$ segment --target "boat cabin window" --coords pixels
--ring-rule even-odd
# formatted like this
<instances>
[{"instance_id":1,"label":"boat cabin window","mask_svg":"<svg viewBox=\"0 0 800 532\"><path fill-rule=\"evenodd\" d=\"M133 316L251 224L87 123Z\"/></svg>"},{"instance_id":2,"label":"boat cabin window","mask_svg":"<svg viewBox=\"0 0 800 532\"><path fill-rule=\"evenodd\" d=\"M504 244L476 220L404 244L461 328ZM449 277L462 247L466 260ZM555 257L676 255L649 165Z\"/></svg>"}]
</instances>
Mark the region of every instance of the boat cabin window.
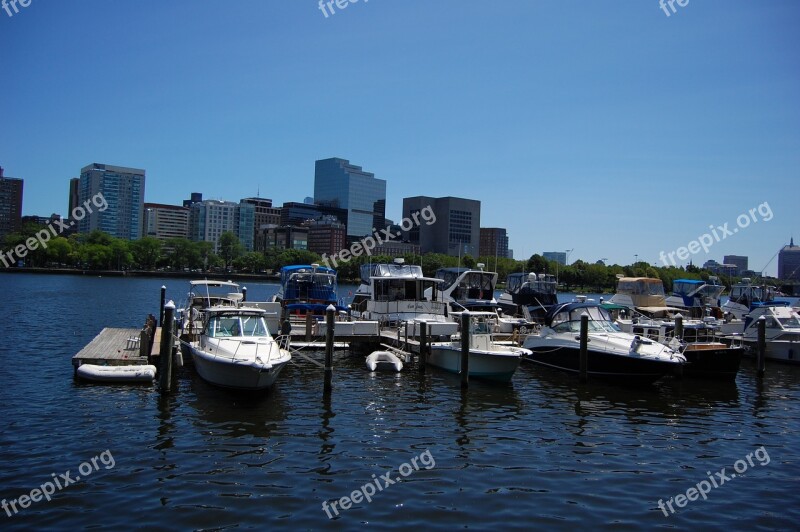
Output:
<instances>
[{"instance_id":1,"label":"boat cabin window","mask_svg":"<svg viewBox=\"0 0 800 532\"><path fill-rule=\"evenodd\" d=\"M800 319L797 315L793 315L793 316L785 318L778 318L778 320L784 328L800 328Z\"/></svg>"},{"instance_id":2,"label":"boat cabin window","mask_svg":"<svg viewBox=\"0 0 800 532\"><path fill-rule=\"evenodd\" d=\"M489 334L491 331L489 322L482 319L473 322L472 327L472 334Z\"/></svg>"},{"instance_id":3,"label":"boat cabin window","mask_svg":"<svg viewBox=\"0 0 800 532\"><path fill-rule=\"evenodd\" d=\"M263 317L254 315L252 316L216 316L211 318L207 328L208 336L217 338L228 337L253 336L267 336L268 334L266 325Z\"/></svg>"},{"instance_id":4,"label":"boat cabin window","mask_svg":"<svg viewBox=\"0 0 800 532\"><path fill-rule=\"evenodd\" d=\"M574 309L571 311L565 310L556 314L551 321L551 328L559 332L580 332L581 315L585 314L589 316L588 327L589 332L619 332L620 330L611 320L609 315L605 310L598 307L584 307Z\"/></svg>"}]
</instances>

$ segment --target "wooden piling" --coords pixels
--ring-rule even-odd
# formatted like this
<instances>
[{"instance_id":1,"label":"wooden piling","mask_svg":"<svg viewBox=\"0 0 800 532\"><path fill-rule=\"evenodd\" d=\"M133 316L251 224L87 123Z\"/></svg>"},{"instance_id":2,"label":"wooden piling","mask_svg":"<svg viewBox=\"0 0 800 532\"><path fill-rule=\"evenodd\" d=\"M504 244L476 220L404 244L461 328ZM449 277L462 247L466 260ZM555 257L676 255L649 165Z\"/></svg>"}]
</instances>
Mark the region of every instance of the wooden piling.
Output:
<instances>
[{"instance_id":1,"label":"wooden piling","mask_svg":"<svg viewBox=\"0 0 800 532\"><path fill-rule=\"evenodd\" d=\"M580 382L587 382L588 378L588 315L585 314L581 315L580 332L580 343L579 366Z\"/></svg>"},{"instance_id":2,"label":"wooden piling","mask_svg":"<svg viewBox=\"0 0 800 532\"><path fill-rule=\"evenodd\" d=\"M333 305L329 305L326 309L326 332L325 355L325 382L324 387L325 393L329 393L331 389L332 385L333 355L334 346L335 308Z\"/></svg>"},{"instance_id":3,"label":"wooden piling","mask_svg":"<svg viewBox=\"0 0 800 532\"><path fill-rule=\"evenodd\" d=\"M160 293L160 305L159 310L160 308L159 321L159 326L163 326L164 316L164 312L166 292L166 286L162 285Z\"/></svg>"},{"instance_id":4,"label":"wooden piling","mask_svg":"<svg viewBox=\"0 0 800 532\"><path fill-rule=\"evenodd\" d=\"M167 394L171 392L172 376L172 367L173 361L172 350L174 341L172 333L174 320L175 306L174 302L170 301L164 306L164 321L162 325L161 341L160 346L160 358L159 379L160 389L162 394Z\"/></svg>"},{"instance_id":5,"label":"wooden piling","mask_svg":"<svg viewBox=\"0 0 800 532\"><path fill-rule=\"evenodd\" d=\"M242 302L246 302L247 300L247 287L243 287L242 290L243 297L242 298Z\"/></svg>"},{"instance_id":6,"label":"wooden piling","mask_svg":"<svg viewBox=\"0 0 800 532\"><path fill-rule=\"evenodd\" d=\"M765 371L766 345L766 320L764 316L760 316L757 321L758 334L757 345L757 374L758 378L763 378Z\"/></svg>"},{"instance_id":7,"label":"wooden piling","mask_svg":"<svg viewBox=\"0 0 800 532\"><path fill-rule=\"evenodd\" d=\"M310 342L312 338L313 315L310 311L306 310L306 323L305 338L306 342Z\"/></svg>"},{"instance_id":8,"label":"wooden piling","mask_svg":"<svg viewBox=\"0 0 800 532\"><path fill-rule=\"evenodd\" d=\"M674 334L677 339L682 341L684 333L683 323L683 319L682 315L678 314L675 318L675 329Z\"/></svg>"},{"instance_id":9,"label":"wooden piling","mask_svg":"<svg viewBox=\"0 0 800 532\"><path fill-rule=\"evenodd\" d=\"M469 362L470 340L470 316L468 312L464 311L461 315L461 388L467 388L469 384Z\"/></svg>"},{"instance_id":10,"label":"wooden piling","mask_svg":"<svg viewBox=\"0 0 800 532\"><path fill-rule=\"evenodd\" d=\"M420 321L420 334L419 357L419 366L421 371L425 371L426 359L427 361L428 339L428 324L424 321Z\"/></svg>"}]
</instances>

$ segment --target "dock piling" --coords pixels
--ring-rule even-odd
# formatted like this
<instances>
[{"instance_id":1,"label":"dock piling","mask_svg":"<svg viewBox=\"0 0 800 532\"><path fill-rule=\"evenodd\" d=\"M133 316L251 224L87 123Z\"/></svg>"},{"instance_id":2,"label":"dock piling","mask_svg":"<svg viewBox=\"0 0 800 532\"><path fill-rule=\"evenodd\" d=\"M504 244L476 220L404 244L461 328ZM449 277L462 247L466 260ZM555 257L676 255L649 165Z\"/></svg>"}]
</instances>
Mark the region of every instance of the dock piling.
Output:
<instances>
[{"instance_id":1,"label":"dock piling","mask_svg":"<svg viewBox=\"0 0 800 532\"><path fill-rule=\"evenodd\" d=\"M580 345L579 364L580 382L586 383L588 379L588 315L586 314L581 315L580 332Z\"/></svg>"},{"instance_id":2,"label":"dock piling","mask_svg":"<svg viewBox=\"0 0 800 532\"><path fill-rule=\"evenodd\" d=\"M159 380L160 389L162 394L170 393L171 389L173 356L172 351L174 341L172 332L174 328L173 325L174 321L175 305L173 301L169 301L164 307L164 321L162 325L162 329L160 347L160 357Z\"/></svg>"},{"instance_id":3,"label":"dock piling","mask_svg":"<svg viewBox=\"0 0 800 532\"><path fill-rule=\"evenodd\" d=\"M165 300L166 294L166 286L162 284L160 294L160 303L159 326L163 327L164 315Z\"/></svg>"},{"instance_id":4,"label":"dock piling","mask_svg":"<svg viewBox=\"0 0 800 532\"><path fill-rule=\"evenodd\" d=\"M675 318L675 331L674 333L676 338L680 341L682 341L684 333L683 323L683 319L682 315L678 314Z\"/></svg>"},{"instance_id":5,"label":"dock piling","mask_svg":"<svg viewBox=\"0 0 800 532\"><path fill-rule=\"evenodd\" d=\"M305 341L310 342L312 338L312 334L313 314L307 310L305 318L307 319L305 324L306 328L305 332L306 336Z\"/></svg>"},{"instance_id":6,"label":"dock piling","mask_svg":"<svg viewBox=\"0 0 800 532\"><path fill-rule=\"evenodd\" d=\"M242 290L243 297L242 298L242 302L246 302L247 300L247 287L243 287Z\"/></svg>"},{"instance_id":7,"label":"dock piling","mask_svg":"<svg viewBox=\"0 0 800 532\"><path fill-rule=\"evenodd\" d=\"M427 357L428 341L428 333L427 329L428 325L426 321L420 321L420 334L419 357L419 366L421 371L425 370L426 361Z\"/></svg>"},{"instance_id":8,"label":"dock piling","mask_svg":"<svg viewBox=\"0 0 800 532\"><path fill-rule=\"evenodd\" d=\"M763 378L765 371L766 345L766 320L764 316L760 316L757 321L758 332L757 345L757 374L758 378Z\"/></svg>"},{"instance_id":9,"label":"dock piling","mask_svg":"<svg viewBox=\"0 0 800 532\"><path fill-rule=\"evenodd\" d=\"M461 388L467 388L469 384L469 361L470 339L470 315L467 311L461 313Z\"/></svg>"},{"instance_id":10,"label":"dock piling","mask_svg":"<svg viewBox=\"0 0 800 532\"><path fill-rule=\"evenodd\" d=\"M335 314L335 307L332 305L329 305L326 309L326 332L325 355L325 383L324 387L325 393L331 392L332 382L333 358L334 342Z\"/></svg>"}]
</instances>

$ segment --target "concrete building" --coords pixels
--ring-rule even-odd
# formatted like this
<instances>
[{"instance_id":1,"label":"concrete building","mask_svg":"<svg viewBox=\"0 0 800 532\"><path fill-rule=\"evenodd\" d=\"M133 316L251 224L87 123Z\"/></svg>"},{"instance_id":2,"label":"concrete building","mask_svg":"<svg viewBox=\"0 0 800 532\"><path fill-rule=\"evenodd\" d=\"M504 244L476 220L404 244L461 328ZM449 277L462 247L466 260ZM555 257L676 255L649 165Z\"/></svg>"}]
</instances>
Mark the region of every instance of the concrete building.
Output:
<instances>
[{"instance_id":1,"label":"concrete building","mask_svg":"<svg viewBox=\"0 0 800 532\"><path fill-rule=\"evenodd\" d=\"M281 226L269 225L258 230L258 239L261 240L260 245L267 249L275 248L280 250L287 249L295 249L308 250L308 242L309 228L300 226Z\"/></svg>"},{"instance_id":2,"label":"concrete building","mask_svg":"<svg viewBox=\"0 0 800 532\"><path fill-rule=\"evenodd\" d=\"M347 247L346 232L346 226L338 220L335 216L328 215L316 220L309 220L304 224L308 229L307 249L317 254L330 256L335 255Z\"/></svg>"},{"instance_id":3,"label":"concrete building","mask_svg":"<svg viewBox=\"0 0 800 532\"><path fill-rule=\"evenodd\" d=\"M4 172L2 167L0 167L0 240L10 233L17 231L21 227L23 192L24 180L19 178L5 177Z\"/></svg>"},{"instance_id":4,"label":"concrete building","mask_svg":"<svg viewBox=\"0 0 800 532\"><path fill-rule=\"evenodd\" d=\"M255 206L248 203L237 203L221 200L205 200L191 205L189 219L189 238L194 241L204 241L213 243L215 253L219 252L218 240L222 233L231 232L235 234L246 251L254 251L254 241Z\"/></svg>"},{"instance_id":5,"label":"concrete building","mask_svg":"<svg viewBox=\"0 0 800 532\"><path fill-rule=\"evenodd\" d=\"M299 226L308 221L319 219L326 216L332 216L347 227L348 213L346 209L324 205L319 205L295 202L288 202L283 204L280 210L280 226Z\"/></svg>"},{"instance_id":6,"label":"concrete building","mask_svg":"<svg viewBox=\"0 0 800 532\"><path fill-rule=\"evenodd\" d=\"M502 228L480 228L480 247L479 256L484 257L500 257L504 258L508 257L509 251L508 247L509 241L506 229Z\"/></svg>"},{"instance_id":7,"label":"concrete building","mask_svg":"<svg viewBox=\"0 0 800 532\"><path fill-rule=\"evenodd\" d=\"M707 270L712 273L724 275L729 276L737 276L737 266L733 264L718 263L715 259L708 259L703 265L703 269Z\"/></svg>"},{"instance_id":8,"label":"concrete building","mask_svg":"<svg viewBox=\"0 0 800 532\"><path fill-rule=\"evenodd\" d=\"M366 172L359 166L353 165L347 160L339 158L316 160L315 172L314 202L318 205L341 208L347 210L347 219L341 221L346 224L348 240L354 241L373 233L375 228L379 230L385 228L386 181L375 178L373 173Z\"/></svg>"},{"instance_id":9,"label":"concrete building","mask_svg":"<svg viewBox=\"0 0 800 532\"><path fill-rule=\"evenodd\" d=\"M404 234L404 240L419 246L422 254L431 252L457 256L469 255L476 258L480 250L480 201L454 197L437 198L422 196L408 197L403 200L403 217L413 221L415 216L421 221ZM436 223L429 225L422 220L420 213L427 208L433 209L436 219Z\"/></svg>"},{"instance_id":10,"label":"concrete building","mask_svg":"<svg viewBox=\"0 0 800 532\"><path fill-rule=\"evenodd\" d=\"M183 207L190 208L193 204L203 202L202 193L192 192L189 199L183 201Z\"/></svg>"},{"instance_id":11,"label":"concrete building","mask_svg":"<svg viewBox=\"0 0 800 532\"><path fill-rule=\"evenodd\" d=\"M271 199L254 197L241 199L242 203L250 204L254 206L254 251L264 252L266 248L260 246L261 239L258 238L258 233L260 229L269 225L276 225L280 224L281 212L281 208L273 207Z\"/></svg>"},{"instance_id":12,"label":"concrete building","mask_svg":"<svg viewBox=\"0 0 800 532\"><path fill-rule=\"evenodd\" d=\"M800 280L800 246L795 246L792 237L789 245L782 248L779 253L778 262L778 278L784 280Z\"/></svg>"},{"instance_id":13,"label":"concrete building","mask_svg":"<svg viewBox=\"0 0 800 532\"><path fill-rule=\"evenodd\" d=\"M114 237L127 240L134 240L140 237L142 230L143 209L145 188L145 170L97 163L93 163L82 168L79 183L79 204L83 205L88 201L92 206L85 209L85 215L77 223L79 232L86 233L96 230L100 230ZM107 206L102 212L91 202L98 194L102 194ZM70 217L75 213L69 212Z\"/></svg>"},{"instance_id":14,"label":"concrete building","mask_svg":"<svg viewBox=\"0 0 800 532\"><path fill-rule=\"evenodd\" d=\"M145 203L143 207L143 235L165 241L172 238L189 238L189 208L179 206L151 203Z\"/></svg>"},{"instance_id":15,"label":"concrete building","mask_svg":"<svg viewBox=\"0 0 800 532\"><path fill-rule=\"evenodd\" d=\"M567 252L543 252L542 257L546 260L550 261L554 261L561 265L566 265L567 257Z\"/></svg>"},{"instance_id":16,"label":"concrete building","mask_svg":"<svg viewBox=\"0 0 800 532\"><path fill-rule=\"evenodd\" d=\"M742 276L745 271L749 269L748 266L748 256L726 255L723 259L723 264L731 264L736 266L736 276Z\"/></svg>"}]
</instances>

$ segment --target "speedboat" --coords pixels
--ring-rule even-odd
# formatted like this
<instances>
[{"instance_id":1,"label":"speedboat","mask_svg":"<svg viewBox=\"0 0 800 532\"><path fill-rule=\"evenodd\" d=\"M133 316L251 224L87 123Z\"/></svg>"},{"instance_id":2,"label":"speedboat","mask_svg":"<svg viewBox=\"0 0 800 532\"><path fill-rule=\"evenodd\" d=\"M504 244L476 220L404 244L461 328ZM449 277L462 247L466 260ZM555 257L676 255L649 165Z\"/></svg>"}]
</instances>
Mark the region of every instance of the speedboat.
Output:
<instances>
[{"instance_id":1,"label":"speedboat","mask_svg":"<svg viewBox=\"0 0 800 532\"><path fill-rule=\"evenodd\" d=\"M204 280L191 280L186 304L177 312L180 326L187 339L193 341L202 330L205 310L212 307L226 307L237 308L243 300L244 296L238 284L230 281Z\"/></svg>"},{"instance_id":2,"label":"speedboat","mask_svg":"<svg viewBox=\"0 0 800 532\"><path fill-rule=\"evenodd\" d=\"M766 319L765 330L766 349L765 358L767 359L796 364L800 363L800 315L790 307L783 305L762 305L753 310L745 319L744 331L741 337L745 345L749 347L751 351L757 350L758 338L758 320L762 317Z\"/></svg>"},{"instance_id":3,"label":"speedboat","mask_svg":"<svg viewBox=\"0 0 800 532\"><path fill-rule=\"evenodd\" d=\"M530 273L510 273L507 278L505 291L498 298L498 304L507 316L519 316L529 321L541 322L551 306L557 304L557 284L554 275Z\"/></svg>"},{"instance_id":4,"label":"speedboat","mask_svg":"<svg viewBox=\"0 0 800 532\"><path fill-rule=\"evenodd\" d=\"M461 334L469 334L469 350L468 361L469 377L504 382L510 381L518 366L522 356L532 354L529 350L494 342L491 333L491 320L494 314L483 312L469 313L470 321L470 327L468 331L461 331ZM431 342L427 364L457 374L461 372L462 343L460 338L455 337L450 342Z\"/></svg>"},{"instance_id":5,"label":"speedboat","mask_svg":"<svg viewBox=\"0 0 800 532\"><path fill-rule=\"evenodd\" d=\"M674 373L687 360L684 356L671 348L648 338L623 332L612 322L608 312L596 303L584 299L577 301L553 305L545 317L545 323L541 330L526 337L523 346L531 351L523 360L577 374L580 369L580 326L582 314L588 315L588 376L629 385L642 385L651 384L666 375Z\"/></svg>"},{"instance_id":6,"label":"speedboat","mask_svg":"<svg viewBox=\"0 0 800 532\"><path fill-rule=\"evenodd\" d=\"M484 263L477 263L478 270L466 268L441 268L435 272L435 277L444 281L438 286L440 300L449 304L450 316L456 321L460 321L460 313L464 311L473 312L488 312L493 314L492 320L498 333L512 334L515 330L526 335L532 328L533 324L524 318L518 317L506 317L494 296L498 273L483 271Z\"/></svg>"},{"instance_id":7,"label":"speedboat","mask_svg":"<svg viewBox=\"0 0 800 532\"><path fill-rule=\"evenodd\" d=\"M266 323L267 312L263 309L242 307L236 308L222 306L205 309L204 329L198 341L189 344L193 360L198 373L207 382L222 387L243 390L265 390L273 385L279 373L291 359L289 351L285 349L271 336Z\"/></svg>"}]
</instances>

